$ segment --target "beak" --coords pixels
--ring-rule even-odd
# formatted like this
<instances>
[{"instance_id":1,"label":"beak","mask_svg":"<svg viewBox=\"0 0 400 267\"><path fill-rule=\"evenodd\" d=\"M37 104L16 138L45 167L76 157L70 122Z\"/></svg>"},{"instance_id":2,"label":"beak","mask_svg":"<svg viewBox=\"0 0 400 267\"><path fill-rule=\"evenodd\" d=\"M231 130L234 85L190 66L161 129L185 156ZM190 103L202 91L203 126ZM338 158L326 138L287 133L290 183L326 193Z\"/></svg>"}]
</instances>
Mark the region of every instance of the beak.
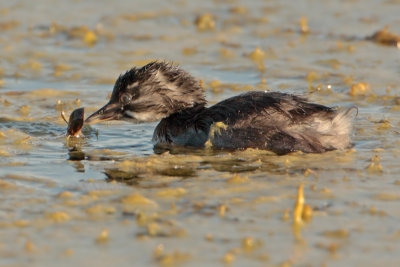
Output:
<instances>
[{"instance_id":1,"label":"beak","mask_svg":"<svg viewBox=\"0 0 400 267\"><path fill-rule=\"evenodd\" d=\"M86 117L85 123L92 124L97 123L103 121L114 120L118 120L121 114L121 107L119 103L108 103L100 109L92 114L87 118Z\"/></svg>"}]
</instances>

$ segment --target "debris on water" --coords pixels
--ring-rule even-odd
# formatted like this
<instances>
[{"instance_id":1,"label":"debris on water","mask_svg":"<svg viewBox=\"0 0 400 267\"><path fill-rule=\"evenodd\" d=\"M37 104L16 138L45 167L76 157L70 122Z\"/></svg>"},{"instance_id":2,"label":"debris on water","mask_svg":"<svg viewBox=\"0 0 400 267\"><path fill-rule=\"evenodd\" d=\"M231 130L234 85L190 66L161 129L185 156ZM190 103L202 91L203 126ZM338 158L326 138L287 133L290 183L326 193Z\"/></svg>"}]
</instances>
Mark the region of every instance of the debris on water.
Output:
<instances>
[{"instance_id":1,"label":"debris on water","mask_svg":"<svg viewBox=\"0 0 400 267\"><path fill-rule=\"evenodd\" d=\"M387 213L386 212L382 210L378 210L374 205L372 205L368 208L367 206L362 212L362 214L368 214L372 216L379 216L384 217L382 216L387 216Z\"/></svg>"},{"instance_id":2,"label":"debris on water","mask_svg":"<svg viewBox=\"0 0 400 267\"><path fill-rule=\"evenodd\" d=\"M381 173L383 172L383 168L381 164L379 163L371 162L366 169L367 169L368 172L373 173Z\"/></svg>"},{"instance_id":3,"label":"debris on water","mask_svg":"<svg viewBox=\"0 0 400 267\"><path fill-rule=\"evenodd\" d=\"M308 82L308 88L310 92L312 88L312 83L313 81L321 79L320 74L319 76L316 72L312 71L308 73L305 77L305 78Z\"/></svg>"},{"instance_id":4,"label":"debris on water","mask_svg":"<svg viewBox=\"0 0 400 267\"><path fill-rule=\"evenodd\" d=\"M236 173L231 177L232 178L227 179L227 183L236 184L247 183L249 180L247 176L241 176Z\"/></svg>"},{"instance_id":5,"label":"debris on water","mask_svg":"<svg viewBox=\"0 0 400 267\"><path fill-rule=\"evenodd\" d=\"M75 104L78 108L81 104L81 100L78 98L74 100L73 102L74 106Z\"/></svg>"},{"instance_id":6,"label":"debris on water","mask_svg":"<svg viewBox=\"0 0 400 267\"><path fill-rule=\"evenodd\" d=\"M107 242L109 239L109 231L108 229L104 229L96 239L95 242L99 244Z\"/></svg>"},{"instance_id":7,"label":"debris on water","mask_svg":"<svg viewBox=\"0 0 400 267\"><path fill-rule=\"evenodd\" d=\"M189 257L191 257L189 253L186 253L178 251L174 251L174 252L167 254L162 255L161 257L156 259L159 264L163 266L177 266L177 265L187 261L191 258Z\"/></svg>"},{"instance_id":8,"label":"debris on water","mask_svg":"<svg viewBox=\"0 0 400 267\"><path fill-rule=\"evenodd\" d=\"M285 209L285 210L282 216L282 220L284 221L288 221L290 217L290 209L289 208Z\"/></svg>"},{"instance_id":9,"label":"debris on water","mask_svg":"<svg viewBox=\"0 0 400 267\"><path fill-rule=\"evenodd\" d=\"M73 193L72 193L69 191L64 191L60 193L56 196L59 198L72 198L74 196Z\"/></svg>"},{"instance_id":10,"label":"debris on water","mask_svg":"<svg viewBox=\"0 0 400 267\"><path fill-rule=\"evenodd\" d=\"M214 30L215 28L215 21L212 15L210 14L205 14L198 16L195 21L198 31L207 31Z\"/></svg>"},{"instance_id":11,"label":"debris on water","mask_svg":"<svg viewBox=\"0 0 400 267\"><path fill-rule=\"evenodd\" d=\"M233 253L229 252L228 252L223 256L222 260L224 263L229 264L235 261L235 255Z\"/></svg>"},{"instance_id":12,"label":"debris on water","mask_svg":"<svg viewBox=\"0 0 400 267\"><path fill-rule=\"evenodd\" d=\"M61 115L64 120L68 125L67 134L67 136L80 137L81 135L81 131L84 121L84 108L78 108L72 112L69 118L69 121L66 120L64 112L61 112Z\"/></svg>"},{"instance_id":13,"label":"debris on water","mask_svg":"<svg viewBox=\"0 0 400 267\"><path fill-rule=\"evenodd\" d=\"M310 222L313 212L311 206L305 204L304 190L304 186L302 183L298 188L298 193L293 211L293 230L296 240L301 241L302 241L301 232L301 230L305 222Z\"/></svg>"},{"instance_id":14,"label":"debris on water","mask_svg":"<svg viewBox=\"0 0 400 267\"><path fill-rule=\"evenodd\" d=\"M156 194L158 197L169 198L179 198L187 194L187 190L183 189L185 188L177 187L179 188L170 188L162 189L162 190L157 192Z\"/></svg>"},{"instance_id":15,"label":"debris on water","mask_svg":"<svg viewBox=\"0 0 400 267\"><path fill-rule=\"evenodd\" d=\"M364 96L370 93L370 88L369 84L364 82L359 82L361 83L353 84L351 87L349 93L349 95L354 96Z\"/></svg>"},{"instance_id":16,"label":"debris on water","mask_svg":"<svg viewBox=\"0 0 400 267\"><path fill-rule=\"evenodd\" d=\"M190 167L180 166L174 165L176 166L169 167L156 171L158 174L168 176L189 177L194 176L195 176L196 172L195 169L194 169Z\"/></svg>"},{"instance_id":17,"label":"debris on water","mask_svg":"<svg viewBox=\"0 0 400 267\"><path fill-rule=\"evenodd\" d=\"M303 185L300 185L298 188L298 194L297 199L293 212L293 223L296 224L302 224L303 220L302 217L304 206L304 202L305 202L303 190Z\"/></svg>"},{"instance_id":18,"label":"debris on water","mask_svg":"<svg viewBox=\"0 0 400 267\"><path fill-rule=\"evenodd\" d=\"M218 207L219 215L220 217L224 217L228 208L226 205L222 205Z\"/></svg>"},{"instance_id":19,"label":"debris on water","mask_svg":"<svg viewBox=\"0 0 400 267\"><path fill-rule=\"evenodd\" d=\"M115 208L111 206L107 206L99 204L100 205L95 205L90 207L86 209L86 213L91 215L95 215L99 216L100 215L113 214L116 212Z\"/></svg>"},{"instance_id":20,"label":"debris on water","mask_svg":"<svg viewBox=\"0 0 400 267\"><path fill-rule=\"evenodd\" d=\"M31 59L26 62L27 63L21 64L20 63L19 68L24 69L29 69L34 71L38 71L42 69L43 67L41 63L35 60Z\"/></svg>"},{"instance_id":21,"label":"debris on water","mask_svg":"<svg viewBox=\"0 0 400 267\"><path fill-rule=\"evenodd\" d=\"M258 47L247 56L257 65L257 67L260 72L264 72L265 70L264 60L266 56L265 51L263 50L259 47Z\"/></svg>"},{"instance_id":22,"label":"debris on water","mask_svg":"<svg viewBox=\"0 0 400 267\"><path fill-rule=\"evenodd\" d=\"M382 192L383 193L378 193L372 196L374 200L387 201L398 201L400 198L400 196L397 194Z\"/></svg>"},{"instance_id":23,"label":"debris on water","mask_svg":"<svg viewBox=\"0 0 400 267\"><path fill-rule=\"evenodd\" d=\"M35 245L31 242L33 241L27 240L25 244L25 251L30 252L34 252L35 250Z\"/></svg>"},{"instance_id":24,"label":"debris on water","mask_svg":"<svg viewBox=\"0 0 400 267\"><path fill-rule=\"evenodd\" d=\"M63 75L64 73L64 72L72 70L72 67L68 65L64 64L58 64L53 67L53 76L55 77L59 77Z\"/></svg>"},{"instance_id":25,"label":"debris on water","mask_svg":"<svg viewBox=\"0 0 400 267\"><path fill-rule=\"evenodd\" d=\"M147 226L147 233L151 236L155 236L159 234L161 229L160 230L160 226L156 223L149 223Z\"/></svg>"},{"instance_id":26,"label":"debris on water","mask_svg":"<svg viewBox=\"0 0 400 267\"><path fill-rule=\"evenodd\" d=\"M251 251L262 246L263 244L261 240L259 239L257 239L257 240L252 237L246 237L241 240L242 248L245 251Z\"/></svg>"},{"instance_id":27,"label":"debris on water","mask_svg":"<svg viewBox=\"0 0 400 267\"><path fill-rule=\"evenodd\" d=\"M70 217L67 213L59 211L55 212L47 214L46 218L53 222L58 223L64 222L69 220L70 218Z\"/></svg>"},{"instance_id":28,"label":"debris on water","mask_svg":"<svg viewBox=\"0 0 400 267\"><path fill-rule=\"evenodd\" d=\"M20 114L23 116L28 116L30 112L30 107L27 105L23 105L19 110Z\"/></svg>"},{"instance_id":29,"label":"debris on water","mask_svg":"<svg viewBox=\"0 0 400 267\"><path fill-rule=\"evenodd\" d=\"M144 208L157 208L158 206L158 204L153 200L147 198L139 194L134 194L121 198L121 202L126 206L133 207L139 208L137 207Z\"/></svg>"},{"instance_id":30,"label":"debris on water","mask_svg":"<svg viewBox=\"0 0 400 267\"><path fill-rule=\"evenodd\" d=\"M302 215L302 219L307 222L309 222L311 219L313 215L313 211L310 205L306 204L303 209Z\"/></svg>"},{"instance_id":31,"label":"debris on water","mask_svg":"<svg viewBox=\"0 0 400 267\"><path fill-rule=\"evenodd\" d=\"M383 29L376 32L372 35L367 37L366 39L381 44L390 46L394 46L400 49L400 36L388 31L389 27L390 26L385 26Z\"/></svg>"},{"instance_id":32,"label":"debris on water","mask_svg":"<svg viewBox=\"0 0 400 267\"><path fill-rule=\"evenodd\" d=\"M197 53L198 53L198 49L195 47L185 47L184 49L183 47L182 54L185 55L193 55Z\"/></svg>"},{"instance_id":33,"label":"debris on water","mask_svg":"<svg viewBox=\"0 0 400 267\"><path fill-rule=\"evenodd\" d=\"M259 47L256 48L256 49L252 51L249 55L249 58L253 61L257 63L263 60L264 60L265 56L265 51L264 51Z\"/></svg>"},{"instance_id":34,"label":"debris on water","mask_svg":"<svg viewBox=\"0 0 400 267\"><path fill-rule=\"evenodd\" d=\"M105 174L110 180L114 180L122 182L127 182L135 179L138 178L139 174L139 172L133 172L135 171L130 172L122 171L124 170L114 169L105 169Z\"/></svg>"},{"instance_id":35,"label":"debris on water","mask_svg":"<svg viewBox=\"0 0 400 267\"><path fill-rule=\"evenodd\" d=\"M83 39L84 43L89 46L92 46L97 42L98 38L94 32L89 30L90 31L85 32Z\"/></svg>"},{"instance_id":36,"label":"debris on water","mask_svg":"<svg viewBox=\"0 0 400 267\"><path fill-rule=\"evenodd\" d=\"M323 234L325 237L334 238L348 238L350 234L349 235L349 231L346 229L339 229L335 230L327 231L323 232Z\"/></svg>"},{"instance_id":37,"label":"debris on water","mask_svg":"<svg viewBox=\"0 0 400 267\"><path fill-rule=\"evenodd\" d=\"M300 27L301 33L305 34L309 33L309 30L308 21L307 17L304 16L300 18Z\"/></svg>"}]
</instances>

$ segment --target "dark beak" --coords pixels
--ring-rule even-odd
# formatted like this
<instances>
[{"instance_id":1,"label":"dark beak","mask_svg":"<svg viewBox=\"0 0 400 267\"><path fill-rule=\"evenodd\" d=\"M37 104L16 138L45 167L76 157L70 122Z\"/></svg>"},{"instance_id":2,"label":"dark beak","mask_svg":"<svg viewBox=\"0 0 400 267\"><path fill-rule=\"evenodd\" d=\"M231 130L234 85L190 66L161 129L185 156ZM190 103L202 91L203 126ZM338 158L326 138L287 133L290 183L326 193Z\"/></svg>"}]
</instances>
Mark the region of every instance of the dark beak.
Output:
<instances>
[{"instance_id":1,"label":"dark beak","mask_svg":"<svg viewBox=\"0 0 400 267\"><path fill-rule=\"evenodd\" d=\"M120 118L121 114L121 105L118 103L108 103L100 109L89 116L85 121L85 123L92 124L103 121L113 120L117 120Z\"/></svg>"}]
</instances>

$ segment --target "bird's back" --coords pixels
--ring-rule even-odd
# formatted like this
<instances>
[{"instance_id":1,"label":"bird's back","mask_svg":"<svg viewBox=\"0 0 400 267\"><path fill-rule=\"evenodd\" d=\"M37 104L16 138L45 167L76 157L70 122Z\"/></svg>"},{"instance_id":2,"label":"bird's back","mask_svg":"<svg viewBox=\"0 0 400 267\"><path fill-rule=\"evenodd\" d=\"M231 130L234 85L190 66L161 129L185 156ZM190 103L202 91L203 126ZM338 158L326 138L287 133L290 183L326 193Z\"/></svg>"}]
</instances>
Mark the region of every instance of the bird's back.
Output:
<instances>
[{"instance_id":1,"label":"bird's back","mask_svg":"<svg viewBox=\"0 0 400 267\"><path fill-rule=\"evenodd\" d=\"M186 118L181 121L182 115L176 114L174 118L167 118L162 121L155 131L155 141L169 142L178 145L203 146L207 141L217 148L232 149L254 148L267 149L279 154L285 154L293 151L314 152L322 152L330 150L348 148L351 144L350 137L354 115L351 109L340 111L321 105L309 103L304 99L293 95L275 92L249 92L225 100L207 108L202 107L195 112L186 114Z\"/></svg>"}]
</instances>

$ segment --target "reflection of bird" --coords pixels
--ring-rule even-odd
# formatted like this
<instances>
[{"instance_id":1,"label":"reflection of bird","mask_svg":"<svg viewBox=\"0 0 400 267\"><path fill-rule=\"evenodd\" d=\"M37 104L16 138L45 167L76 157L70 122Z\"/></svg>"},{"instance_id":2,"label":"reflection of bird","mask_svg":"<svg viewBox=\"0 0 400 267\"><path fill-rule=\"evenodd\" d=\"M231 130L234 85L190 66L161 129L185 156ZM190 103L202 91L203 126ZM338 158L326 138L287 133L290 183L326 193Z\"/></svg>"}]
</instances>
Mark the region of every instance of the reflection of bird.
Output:
<instances>
[{"instance_id":1,"label":"reflection of bird","mask_svg":"<svg viewBox=\"0 0 400 267\"><path fill-rule=\"evenodd\" d=\"M156 145L177 146L204 147L206 143L218 148L234 149L251 148L257 148L269 150L279 154L285 154L293 151L314 152L322 152L330 150L348 148L351 144L350 136L356 108L351 108L339 111L322 105L309 103L304 99L293 95L283 93L255 91L242 94L225 100L211 107L205 107L206 103L201 85L191 75L179 68L170 64L162 62L153 62L141 68L133 68L117 79L109 103L87 118L85 122L92 123L100 120L129 120L135 122L161 121L156 128L152 138Z\"/></svg>"}]
</instances>

